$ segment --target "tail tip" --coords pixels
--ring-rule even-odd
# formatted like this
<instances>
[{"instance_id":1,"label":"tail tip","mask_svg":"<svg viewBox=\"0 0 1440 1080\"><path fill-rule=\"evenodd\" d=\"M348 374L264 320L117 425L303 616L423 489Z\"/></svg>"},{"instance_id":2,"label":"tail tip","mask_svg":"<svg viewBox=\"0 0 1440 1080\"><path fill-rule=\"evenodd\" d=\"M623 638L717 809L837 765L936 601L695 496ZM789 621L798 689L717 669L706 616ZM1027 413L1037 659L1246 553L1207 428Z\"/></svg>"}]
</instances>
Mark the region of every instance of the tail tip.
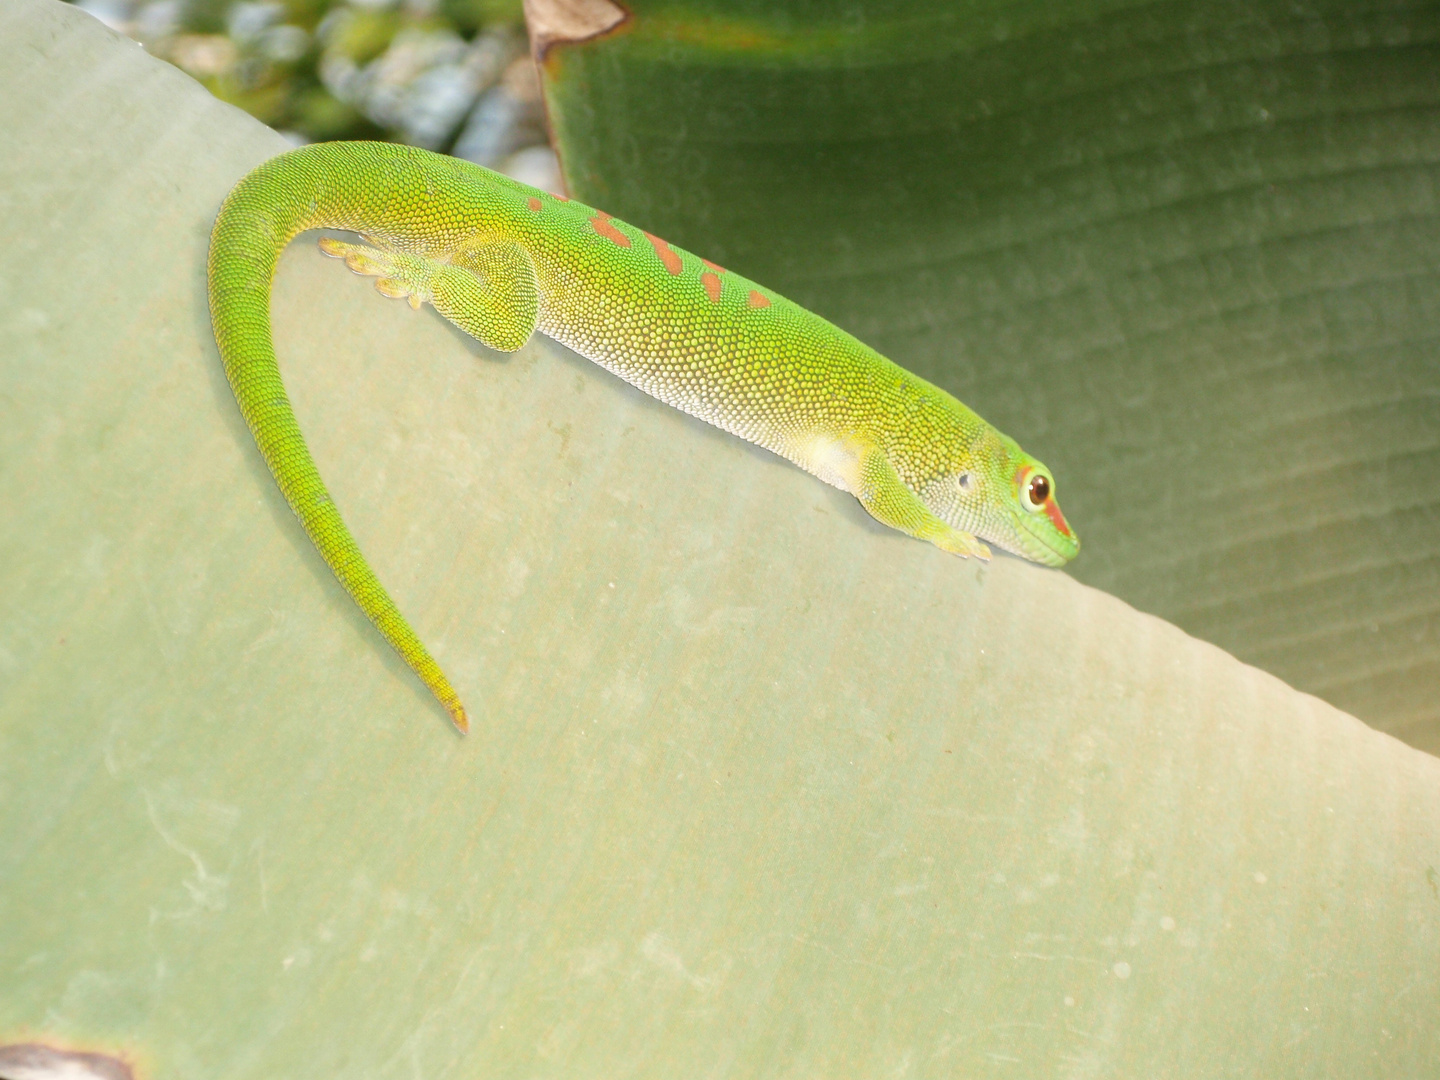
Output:
<instances>
[{"instance_id":1,"label":"tail tip","mask_svg":"<svg viewBox=\"0 0 1440 1080\"><path fill-rule=\"evenodd\" d=\"M463 706L458 701L446 706L454 725L461 735L468 735L470 728L468 717Z\"/></svg>"}]
</instances>

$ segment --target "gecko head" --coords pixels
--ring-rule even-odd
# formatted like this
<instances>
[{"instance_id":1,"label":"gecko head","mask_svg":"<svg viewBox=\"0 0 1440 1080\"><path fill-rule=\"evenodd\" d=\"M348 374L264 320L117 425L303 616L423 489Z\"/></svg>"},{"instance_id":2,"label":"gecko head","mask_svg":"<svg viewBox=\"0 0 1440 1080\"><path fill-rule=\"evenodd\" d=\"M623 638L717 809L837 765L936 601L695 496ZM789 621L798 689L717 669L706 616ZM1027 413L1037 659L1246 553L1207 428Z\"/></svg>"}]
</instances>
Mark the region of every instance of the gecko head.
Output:
<instances>
[{"instance_id":1,"label":"gecko head","mask_svg":"<svg viewBox=\"0 0 1440 1080\"><path fill-rule=\"evenodd\" d=\"M1053 474L1045 465L1023 451L1014 441L1002 435L1003 452L994 456L991 476L999 512L996 516L994 542L1004 549L1048 566L1061 567L1077 555L1081 542L1067 523L1056 499L1056 487Z\"/></svg>"},{"instance_id":2,"label":"gecko head","mask_svg":"<svg viewBox=\"0 0 1440 1080\"><path fill-rule=\"evenodd\" d=\"M932 491L926 500L943 520L1024 558L1052 567L1062 566L1075 557L1081 544L1058 506L1053 473L1041 462L1024 452L1012 439L992 429L982 436L983 444L971 446L966 458L970 463L947 478L942 491Z\"/></svg>"}]
</instances>

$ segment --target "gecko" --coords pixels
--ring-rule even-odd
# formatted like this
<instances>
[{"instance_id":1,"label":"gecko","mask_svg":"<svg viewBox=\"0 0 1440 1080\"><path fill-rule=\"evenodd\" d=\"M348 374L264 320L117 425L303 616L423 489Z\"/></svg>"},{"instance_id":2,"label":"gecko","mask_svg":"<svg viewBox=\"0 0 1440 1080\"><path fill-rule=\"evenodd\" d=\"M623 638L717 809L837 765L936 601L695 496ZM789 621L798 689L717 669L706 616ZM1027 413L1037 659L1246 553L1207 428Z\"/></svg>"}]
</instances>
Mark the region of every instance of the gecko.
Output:
<instances>
[{"instance_id":1,"label":"gecko","mask_svg":"<svg viewBox=\"0 0 1440 1080\"><path fill-rule=\"evenodd\" d=\"M374 141L312 144L271 158L243 178L226 197L214 223L208 254L208 298L217 347L238 406L279 488L326 563L366 616L442 704L461 733L468 731L469 719L458 694L367 563L321 479L285 393L272 340L269 303L279 253L307 229L333 229L359 234L363 244L323 237L319 247L417 310L427 304L494 351L515 352L539 331L669 405L765 448L855 497L874 519L958 556L989 559L991 545L1054 568L1076 557L1080 542L1058 506L1052 472L946 391L896 365L831 323L759 284L578 201L543 191L465 161L410 147Z\"/></svg>"}]
</instances>

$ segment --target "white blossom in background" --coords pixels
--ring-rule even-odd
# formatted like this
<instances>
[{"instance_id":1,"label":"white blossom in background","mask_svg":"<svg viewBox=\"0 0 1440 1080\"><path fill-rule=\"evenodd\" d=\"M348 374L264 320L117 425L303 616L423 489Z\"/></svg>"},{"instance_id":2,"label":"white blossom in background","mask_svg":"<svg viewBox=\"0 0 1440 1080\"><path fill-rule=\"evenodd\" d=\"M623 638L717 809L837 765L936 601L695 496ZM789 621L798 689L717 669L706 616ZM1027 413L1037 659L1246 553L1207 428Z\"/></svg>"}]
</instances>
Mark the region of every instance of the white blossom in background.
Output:
<instances>
[{"instance_id":1,"label":"white blossom in background","mask_svg":"<svg viewBox=\"0 0 1440 1080\"><path fill-rule=\"evenodd\" d=\"M453 148L454 155L487 167L495 168L510 155L527 146L545 142L543 107L539 79L534 63L527 54L513 59L497 83L476 102Z\"/></svg>"},{"instance_id":2,"label":"white blossom in background","mask_svg":"<svg viewBox=\"0 0 1440 1080\"><path fill-rule=\"evenodd\" d=\"M399 32L383 55L361 66L338 49L327 47L319 66L320 79L336 98L351 105L382 127L397 131L407 143L436 150L449 142L481 93L494 84L525 44L505 31L486 31L469 44L452 31L408 28ZM322 42L338 41L344 31L344 9L339 9L322 23L319 32Z\"/></svg>"},{"instance_id":3,"label":"white blossom in background","mask_svg":"<svg viewBox=\"0 0 1440 1080\"><path fill-rule=\"evenodd\" d=\"M215 24L197 19L196 0L75 0L75 5L247 108L253 103L272 109L286 80L296 79L294 93L316 95L341 117L330 130L343 130L346 107L406 144L441 150L501 171L542 189L560 192L562 182L554 153L549 149L538 74L530 58L522 28L500 25L484 30L468 41L447 24L441 0L334 0L312 32L289 22L290 10L281 0L237 0L206 17L222 17L225 33L205 32ZM272 112L302 122L316 112ZM281 131L296 146L308 140L302 132ZM323 91L305 80L310 60Z\"/></svg>"}]
</instances>

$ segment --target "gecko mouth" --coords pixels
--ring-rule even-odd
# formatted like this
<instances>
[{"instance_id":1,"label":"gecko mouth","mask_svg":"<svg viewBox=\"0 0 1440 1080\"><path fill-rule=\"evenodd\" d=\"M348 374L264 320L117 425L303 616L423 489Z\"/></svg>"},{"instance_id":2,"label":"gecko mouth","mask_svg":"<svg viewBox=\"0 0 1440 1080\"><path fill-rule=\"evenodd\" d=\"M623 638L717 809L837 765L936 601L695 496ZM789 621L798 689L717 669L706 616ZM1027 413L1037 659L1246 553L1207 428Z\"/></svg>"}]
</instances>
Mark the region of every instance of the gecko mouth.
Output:
<instances>
[{"instance_id":1,"label":"gecko mouth","mask_svg":"<svg viewBox=\"0 0 1440 1080\"><path fill-rule=\"evenodd\" d=\"M1017 539L1023 555L1047 566L1056 567L1063 566L1075 557L1080 547L1080 540L1070 531L1062 532L1057 528L1053 530L1045 528L1039 521L1029 515L1019 515L1016 520Z\"/></svg>"}]
</instances>

